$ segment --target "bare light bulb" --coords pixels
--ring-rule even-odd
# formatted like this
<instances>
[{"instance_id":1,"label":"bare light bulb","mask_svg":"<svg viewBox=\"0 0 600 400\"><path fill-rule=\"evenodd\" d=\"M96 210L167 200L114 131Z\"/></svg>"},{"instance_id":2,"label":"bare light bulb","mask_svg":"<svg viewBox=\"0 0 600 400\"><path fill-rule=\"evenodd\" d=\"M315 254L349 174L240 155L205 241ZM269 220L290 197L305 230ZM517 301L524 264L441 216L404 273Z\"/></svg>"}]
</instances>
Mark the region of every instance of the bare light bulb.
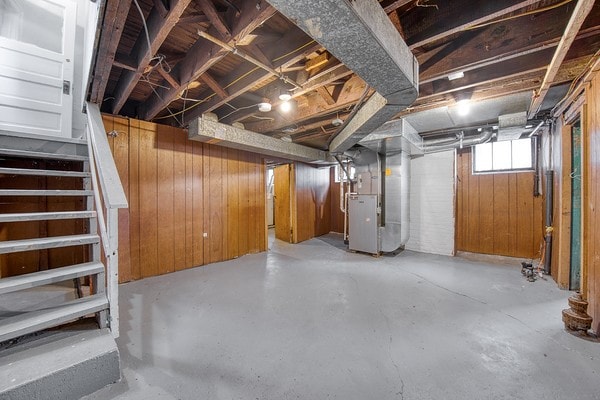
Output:
<instances>
[{"instance_id":1,"label":"bare light bulb","mask_svg":"<svg viewBox=\"0 0 600 400\"><path fill-rule=\"evenodd\" d=\"M284 101L280 106L280 111L286 113L290 111L292 107L290 102L288 101Z\"/></svg>"}]
</instances>

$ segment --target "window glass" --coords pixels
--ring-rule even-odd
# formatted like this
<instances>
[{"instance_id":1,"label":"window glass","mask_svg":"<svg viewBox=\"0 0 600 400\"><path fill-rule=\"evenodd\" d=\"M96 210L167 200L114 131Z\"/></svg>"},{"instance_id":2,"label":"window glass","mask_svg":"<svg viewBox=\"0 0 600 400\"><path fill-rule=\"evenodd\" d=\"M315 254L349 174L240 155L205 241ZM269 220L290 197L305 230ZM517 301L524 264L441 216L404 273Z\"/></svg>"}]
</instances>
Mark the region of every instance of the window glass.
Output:
<instances>
[{"instance_id":1,"label":"window glass","mask_svg":"<svg viewBox=\"0 0 600 400\"><path fill-rule=\"evenodd\" d=\"M511 169L511 141L502 141L500 142L493 143L493 163L492 170L504 170Z\"/></svg>"},{"instance_id":2,"label":"window glass","mask_svg":"<svg viewBox=\"0 0 600 400\"><path fill-rule=\"evenodd\" d=\"M492 143L486 143L477 146L477 151L473 154L475 154L475 171L483 171L492 170Z\"/></svg>"},{"instance_id":3,"label":"window glass","mask_svg":"<svg viewBox=\"0 0 600 400\"><path fill-rule=\"evenodd\" d=\"M504 172L524 170L532 170L534 160L532 139L526 138L510 141L504 141L487 143L473 146L473 173Z\"/></svg>"},{"instance_id":4,"label":"window glass","mask_svg":"<svg viewBox=\"0 0 600 400\"><path fill-rule=\"evenodd\" d=\"M63 44L63 29L64 9L58 5L44 0L0 0L0 36L3 37L34 45L54 52L61 53Z\"/></svg>"},{"instance_id":5,"label":"window glass","mask_svg":"<svg viewBox=\"0 0 600 400\"><path fill-rule=\"evenodd\" d=\"M531 139L528 138L526 139L512 141L512 167L516 169L525 168L531 168L532 164L532 152Z\"/></svg>"}]
</instances>

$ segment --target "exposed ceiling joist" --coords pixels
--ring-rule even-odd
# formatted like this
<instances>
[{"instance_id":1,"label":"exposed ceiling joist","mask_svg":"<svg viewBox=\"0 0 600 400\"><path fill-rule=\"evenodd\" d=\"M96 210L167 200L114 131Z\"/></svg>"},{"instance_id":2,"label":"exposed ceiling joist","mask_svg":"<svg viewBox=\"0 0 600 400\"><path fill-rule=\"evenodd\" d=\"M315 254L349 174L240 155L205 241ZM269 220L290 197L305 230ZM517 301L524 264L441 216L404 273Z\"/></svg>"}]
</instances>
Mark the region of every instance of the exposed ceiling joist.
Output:
<instances>
[{"instance_id":1,"label":"exposed ceiling joist","mask_svg":"<svg viewBox=\"0 0 600 400\"><path fill-rule=\"evenodd\" d=\"M418 56L420 67L420 82L424 83L444 77L451 73L459 71L463 72L500 62L523 55L556 46L560 40L569 19L569 13L565 10L566 5L528 18L527 23L519 18L497 24L491 25L479 31L469 31L477 34L460 37L444 46L429 51ZM590 23L580 31L579 36L599 34L600 30L591 21L593 20L600 21L600 8L596 8L590 15Z\"/></svg>"},{"instance_id":2,"label":"exposed ceiling joist","mask_svg":"<svg viewBox=\"0 0 600 400\"><path fill-rule=\"evenodd\" d=\"M117 50L128 15L132 0L125 0L121 1L107 1L104 17L104 27L101 34L97 55L90 97L92 103L102 103L112 66L115 59Z\"/></svg>"},{"instance_id":3,"label":"exposed ceiling joist","mask_svg":"<svg viewBox=\"0 0 600 400\"><path fill-rule=\"evenodd\" d=\"M575 8L563 35L557 47L551 62L548 68L540 89L536 91L528 113L528 118L533 118L538 111L551 85L553 84L561 66L587 16L590 12L594 4L594 0L578 0L577 4Z\"/></svg>"},{"instance_id":4,"label":"exposed ceiling joist","mask_svg":"<svg viewBox=\"0 0 600 400\"><path fill-rule=\"evenodd\" d=\"M301 89L293 91L293 97L296 98L316 90L320 87L328 85L341 79L344 79L353 74L353 72L343 65L339 63L327 69L320 72L303 83ZM222 122L229 123L243 120L257 111L254 110L247 110L234 114L230 117L225 118ZM278 99L273 99L272 103L275 107L280 103ZM338 95L336 100L336 104L339 100L340 96Z\"/></svg>"},{"instance_id":5,"label":"exposed ceiling joist","mask_svg":"<svg viewBox=\"0 0 600 400\"><path fill-rule=\"evenodd\" d=\"M229 95L221 99L214 97L198 107L188 114L186 121L189 121L206 112L211 112L221 106L254 87L273 77L273 73L252 65L247 65L244 70L237 70L230 76L225 77L222 84L228 86ZM308 47L303 45L307 43L305 38L298 38L302 43L293 43L284 47L279 46L277 50L279 54L273 58L272 64L274 70L285 69L287 66L292 65L305 58L307 54L313 52L321 46L316 43L308 43ZM295 52L292 51L302 46L302 50ZM281 84L288 86L282 82Z\"/></svg>"},{"instance_id":6,"label":"exposed ceiling joist","mask_svg":"<svg viewBox=\"0 0 600 400\"><path fill-rule=\"evenodd\" d=\"M218 32L223 40L228 41L231 39L231 32L225 21L218 12L215 7L211 0L196 0L202 9L204 13L212 23L215 28Z\"/></svg>"},{"instance_id":7,"label":"exposed ceiling joist","mask_svg":"<svg viewBox=\"0 0 600 400\"><path fill-rule=\"evenodd\" d=\"M386 5L384 5L384 11L389 14L398 9L410 3L415 0L396 0Z\"/></svg>"},{"instance_id":8,"label":"exposed ceiling joist","mask_svg":"<svg viewBox=\"0 0 600 400\"><path fill-rule=\"evenodd\" d=\"M247 128L256 132L262 133L276 131L291 125L297 125L313 118L317 118L330 115L350 107L358 101L365 90L366 84L358 76L353 76L348 82L334 105L328 105L326 101L320 96L315 93L304 104L299 104L293 115L288 116L274 115L275 120L265 120L258 122L247 124Z\"/></svg>"},{"instance_id":9,"label":"exposed ceiling joist","mask_svg":"<svg viewBox=\"0 0 600 400\"><path fill-rule=\"evenodd\" d=\"M490 83L499 80L526 74L536 71L544 71L548 65L548 61L552 58L553 51L552 47L543 50L518 57L509 59L493 65L493 67L486 67L473 70L466 72L463 78L453 80L443 79L421 84L419 100L423 101L434 95L459 91ZM590 47L600 47L600 36L595 35L578 40L576 44L569 53L567 60L575 60L579 59L585 55Z\"/></svg>"},{"instance_id":10,"label":"exposed ceiling joist","mask_svg":"<svg viewBox=\"0 0 600 400\"><path fill-rule=\"evenodd\" d=\"M403 18L401 21L407 35L407 43L411 49L417 48L457 33L467 30L523 8L539 3L540 0L499 0L482 2L480 7L472 7L472 1L460 0L460 5L458 1L436 2L436 7L421 7L421 12L416 14L409 24ZM423 20L429 22L428 26L424 24ZM435 13L434 17L425 15ZM445 23L434 23L441 20ZM409 27L415 27L411 31Z\"/></svg>"},{"instance_id":11,"label":"exposed ceiling joist","mask_svg":"<svg viewBox=\"0 0 600 400\"><path fill-rule=\"evenodd\" d=\"M196 80L213 65L222 59L228 53L216 44L210 43L200 37L188 52L185 58L176 65L173 72L179 79L180 87L171 89L157 88L157 94L153 94L141 107L140 114L144 119L150 120L177 98L179 92L187 87L191 82ZM262 0L257 3L253 2L245 2L232 31L232 37L228 44L232 45L242 40L266 20L275 14L276 10Z\"/></svg>"},{"instance_id":12,"label":"exposed ceiling joist","mask_svg":"<svg viewBox=\"0 0 600 400\"><path fill-rule=\"evenodd\" d=\"M155 8L152 9L146 21L150 45L148 49L148 40L144 28L140 33L133 48L132 55L137 64L137 71L123 71L114 94L115 99L113 103L112 114L118 114L137 84L146 68L185 10L192 0L172 0L169 12L166 17L162 17L160 11Z\"/></svg>"}]
</instances>

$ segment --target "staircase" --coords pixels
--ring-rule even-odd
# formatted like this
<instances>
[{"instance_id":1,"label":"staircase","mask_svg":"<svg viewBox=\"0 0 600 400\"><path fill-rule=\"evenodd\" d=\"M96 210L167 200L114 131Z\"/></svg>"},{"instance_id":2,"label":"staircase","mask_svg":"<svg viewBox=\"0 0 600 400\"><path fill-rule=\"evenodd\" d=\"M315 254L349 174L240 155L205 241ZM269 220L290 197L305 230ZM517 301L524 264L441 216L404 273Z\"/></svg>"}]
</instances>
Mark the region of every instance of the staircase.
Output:
<instances>
[{"instance_id":1,"label":"staircase","mask_svg":"<svg viewBox=\"0 0 600 400\"><path fill-rule=\"evenodd\" d=\"M127 206L101 121L97 106L89 104L87 140L56 138L0 131L0 399L26 399L79 398L117 380L120 374L118 353L114 339L118 336L118 258L117 245L118 209Z\"/></svg>"}]
</instances>

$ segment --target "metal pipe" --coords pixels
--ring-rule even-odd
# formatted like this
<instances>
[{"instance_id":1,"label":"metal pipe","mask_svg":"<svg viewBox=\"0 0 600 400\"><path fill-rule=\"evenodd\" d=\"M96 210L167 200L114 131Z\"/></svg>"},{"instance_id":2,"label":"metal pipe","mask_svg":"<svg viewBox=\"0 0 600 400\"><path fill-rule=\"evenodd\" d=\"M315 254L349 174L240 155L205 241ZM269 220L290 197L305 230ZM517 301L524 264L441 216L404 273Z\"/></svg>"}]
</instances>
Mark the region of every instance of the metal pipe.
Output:
<instances>
[{"instance_id":1,"label":"metal pipe","mask_svg":"<svg viewBox=\"0 0 600 400\"><path fill-rule=\"evenodd\" d=\"M546 173L546 203L545 224L546 228L545 235L545 240L544 269L544 274L550 274L551 270L552 243L553 219L553 170L547 170Z\"/></svg>"},{"instance_id":2,"label":"metal pipe","mask_svg":"<svg viewBox=\"0 0 600 400\"><path fill-rule=\"evenodd\" d=\"M297 83L286 76L267 65L240 50L236 47L234 47L203 31L199 30L196 32L199 36L212 42L240 57L276 76L280 79L298 89L303 87Z\"/></svg>"},{"instance_id":3,"label":"metal pipe","mask_svg":"<svg viewBox=\"0 0 600 400\"><path fill-rule=\"evenodd\" d=\"M546 121L541 121L528 136L530 138L536 134L537 132L542 126Z\"/></svg>"},{"instance_id":4,"label":"metal pipe","mask_svg":"<svg viewBox=\"0 0 600 400\"><path fill-rule=\"evenodd\" d=\"M482 135L475 137L464 139L459 138L453 142L445 143L437 145L428 146L428 142L424 142L423 151L426 153L430 153L451 150L458 148L462 148L466 146L471 146L479 144L487 143L492 139L493 135L493 129L485 129L482 134Z\"/></svg>"}]
</instances>

